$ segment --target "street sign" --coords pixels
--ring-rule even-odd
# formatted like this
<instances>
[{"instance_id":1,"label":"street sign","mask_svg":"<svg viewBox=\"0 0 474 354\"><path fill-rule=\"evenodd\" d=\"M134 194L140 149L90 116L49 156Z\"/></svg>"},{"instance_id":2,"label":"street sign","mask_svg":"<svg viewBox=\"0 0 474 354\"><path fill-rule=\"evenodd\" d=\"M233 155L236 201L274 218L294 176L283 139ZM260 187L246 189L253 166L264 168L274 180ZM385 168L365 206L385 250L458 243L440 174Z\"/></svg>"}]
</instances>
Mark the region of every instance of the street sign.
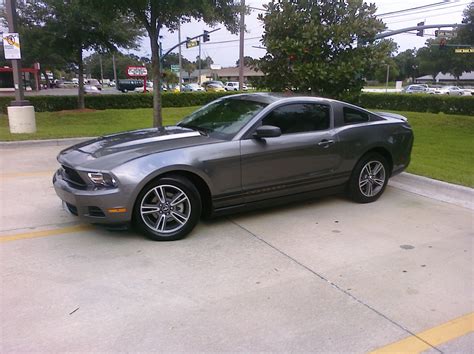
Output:
<instances>
[{"instance_id":1,"label":"street sign","mask_svg":"<svg viewBox=\"0 0 474 354\"><path fill-rule=\"evenodd\" d=\"M455 48L455 53L465 53L463 54L470 53L474 53L474 48L457 48L456 50Z\"/></svg>"},{"instance_id":2,"label":"street sign","mask_svg":"<svg viewBox=\"0 0 474 354\"><path fill-rule=\"evenodd\" d=\"M3 42L5 57L5 59L21 59L21 54L20 45L19 34L17 33L3 33L2 38L3 38Z\"/></svg>"},{"instance_id":3,"label":"street sign","mask_svg":"<svg viewBox=\"0 0 474 354\"><path fill-rule=\"evenodd\" d=\"M436 30L435 33L435 37L449 38L453 38L454 36L454 32L451 30Z\"/></svg>"},{"instance_id":4,"label":"street sign","mask_svg":"<svg viewBox=\"0 0 474 354\"><path fill-rule=\"evenodd\" d=\"M197 40L191 40L187 42L186 43L186 48L190 48L195 47L199 45L199 41Z\"/></svg>"},{"instance_id":5,"label":"street sign","mask_svg":"<svg viewBox=\"0 0 474 354\"><path fill-rule=\"evenodd\" d=\"M170 70L171 68L171 71L175 73L179 73L180 70L179 65L171 65Z\"/></svg>"},{"instance_id":6,"label":"street sign","mask_svg":"<svg viewBox=\"0 0 474 354\"><path fill-rule=\"evenodd\" d=\"M127 69L127 76L132 77L146 77L147 75L147 71L146 67L142 66L128 66Z\"/></svg>"}]
</instances>

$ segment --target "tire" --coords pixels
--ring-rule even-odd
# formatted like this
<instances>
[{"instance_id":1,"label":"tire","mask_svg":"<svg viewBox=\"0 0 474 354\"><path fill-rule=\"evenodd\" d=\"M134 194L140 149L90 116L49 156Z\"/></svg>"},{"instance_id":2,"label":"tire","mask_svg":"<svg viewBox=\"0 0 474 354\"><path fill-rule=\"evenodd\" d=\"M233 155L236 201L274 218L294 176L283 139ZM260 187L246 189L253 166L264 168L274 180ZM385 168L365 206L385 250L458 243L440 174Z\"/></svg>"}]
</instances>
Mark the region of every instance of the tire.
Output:
<instances>
[{"instance_id":1,"label":"tire","mask_svg":"<svg viewBox=\"0 0 474 354\"><path fill-rule=\"evenodd\" d=\"M385 158L381 155L377 153L369 153L361 158L354 168L352 172L348 187L349 197L353 200L359 203L368 203L376 201L383 193L386 187L389 177L388 164Z\"/></svg>"},{"instance_id":2,"label":"tire","mask_svg":"<svg viewBox=\"0 0 474 354\"><path fill-rule=\"evenodd\" d=\"M190 233L196 225L201 215L202 205L199 192L193 184L186 178L179 176L166 176L153 181L143 188L137 198L135 203L133 220L136 226L149 238L156 241L170 241L182 239Z\"/></svg>"}]
</instances>

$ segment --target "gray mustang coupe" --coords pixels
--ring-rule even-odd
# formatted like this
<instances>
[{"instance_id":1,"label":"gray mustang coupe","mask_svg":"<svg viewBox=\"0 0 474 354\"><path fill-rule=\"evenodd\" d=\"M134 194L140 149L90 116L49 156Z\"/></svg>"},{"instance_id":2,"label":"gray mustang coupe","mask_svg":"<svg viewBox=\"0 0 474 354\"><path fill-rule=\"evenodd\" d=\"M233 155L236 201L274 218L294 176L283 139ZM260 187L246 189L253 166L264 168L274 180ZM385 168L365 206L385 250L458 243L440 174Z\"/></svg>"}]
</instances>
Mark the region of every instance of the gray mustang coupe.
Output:
<instances>
[{"instance_id":1,"label":"gray mustang coupe","mask_svg":"<svg viewBox=\"0 0 474 354\"><path fill-rule=\"evenodd\" d=\"M209 216L292 201L317 195L344 191L355 201L365 203L377 200L383 192L390 177L404 170L409 164L413 140L412 130L405 117L389 113L374 113L340 101L314 97L288 97L270 94L240 94L218 99L196 111L175 126L138 130L105 136L78 144L62 151L57 158L62 167L55 173L53 181L56 192L70 212L91 223L104 224L128 224L132 222L153 240L178 240L192 231L202 214Z\"/></svg>"}]
</instances>

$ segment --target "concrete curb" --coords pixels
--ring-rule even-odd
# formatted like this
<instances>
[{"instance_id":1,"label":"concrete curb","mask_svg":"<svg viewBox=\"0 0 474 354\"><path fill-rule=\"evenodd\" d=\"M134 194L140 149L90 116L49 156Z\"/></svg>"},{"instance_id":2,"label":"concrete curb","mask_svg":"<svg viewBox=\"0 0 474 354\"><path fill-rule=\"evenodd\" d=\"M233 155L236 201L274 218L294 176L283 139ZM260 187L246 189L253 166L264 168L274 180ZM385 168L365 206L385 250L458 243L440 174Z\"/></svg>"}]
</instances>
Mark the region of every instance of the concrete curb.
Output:
<instances>
[{"instance_id":1,"label":"concrete curb","mask_svg":"<svg viewBox=\"0 0 474 354\"><path fill-rule=\"evenodd\" d=\"M469 209L474 210L474 189L428 178L403 172L389 180L389 185L396 188L433 199L457 205Z\"/></svg>"},{"instance_id":2,"label":"concrete curb","mask_svg":"<svg viewBox=\"0 0 474 354\"><path fill-rule=\"evenodd\" d=\"M66 146L76 144L88 140L96 138L94 137L81 137L77 138L52 139L38 140L14 141L0 142L0 148L4 148L6 149L11 148L26 147L49 146Z\"/></svg>"}]
</instances>

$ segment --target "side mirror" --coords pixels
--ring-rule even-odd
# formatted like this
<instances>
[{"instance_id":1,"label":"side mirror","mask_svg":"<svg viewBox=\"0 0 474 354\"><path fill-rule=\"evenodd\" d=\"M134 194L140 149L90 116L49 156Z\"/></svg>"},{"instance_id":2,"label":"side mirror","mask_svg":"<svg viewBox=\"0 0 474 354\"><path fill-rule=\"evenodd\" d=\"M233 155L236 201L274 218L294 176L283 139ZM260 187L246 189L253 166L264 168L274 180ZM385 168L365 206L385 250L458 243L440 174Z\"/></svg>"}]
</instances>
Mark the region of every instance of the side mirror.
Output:
<instances>
[{"instance_id":1,"label":"side mirror","mask_svg":"<svg viewBox=\"0 0 474 354\"><path fill-rule=\"evenodd\" d=\"M268 125L265 125L258 127L253 135L256 138L266 138L277 137L281 136L281 130L279 127Z\"/></svg>"}]
</instances>

